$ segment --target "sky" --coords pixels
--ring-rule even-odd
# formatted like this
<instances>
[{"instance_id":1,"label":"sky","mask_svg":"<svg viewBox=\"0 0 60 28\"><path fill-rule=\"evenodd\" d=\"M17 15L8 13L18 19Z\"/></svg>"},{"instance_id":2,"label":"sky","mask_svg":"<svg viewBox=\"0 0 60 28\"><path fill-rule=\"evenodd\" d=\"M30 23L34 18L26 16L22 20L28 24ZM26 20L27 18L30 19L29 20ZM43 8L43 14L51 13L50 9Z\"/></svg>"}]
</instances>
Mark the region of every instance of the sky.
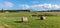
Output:
<instances>
[{"instance_id":1,"label":"sky","mask_svg":"<svg viewBox=\"0 0 60 28\"><path fill-rule=\"evenodd\" d=\"M56 9L54 10L60 9L60 0L0 0L0 9L2 9L2 8L6 10L10 10L8 9L13 10L18 10L21 9L19 10L26 9L27 9L35 11L48 10L52 10Z\"/></svg>"}]
</instances>

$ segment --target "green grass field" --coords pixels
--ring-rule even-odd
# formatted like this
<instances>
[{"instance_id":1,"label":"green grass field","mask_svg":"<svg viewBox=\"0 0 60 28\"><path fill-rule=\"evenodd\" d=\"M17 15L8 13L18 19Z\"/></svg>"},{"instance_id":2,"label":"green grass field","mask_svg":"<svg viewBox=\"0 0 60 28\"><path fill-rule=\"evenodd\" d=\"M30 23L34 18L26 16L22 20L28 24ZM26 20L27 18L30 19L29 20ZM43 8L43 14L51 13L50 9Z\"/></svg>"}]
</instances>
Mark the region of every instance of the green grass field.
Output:
<instances>
[{"instance_id":1,"label":"green grass field","mask_svg":"<svg viewBox=\"0 0 60 28\"><path fill-rule=\"evenodd\" d=\"M12 13L14 12L10 13L0 13L0 28L4 28L2 27L7 28L60 28L60 16L46 16L46 19L44 20L38 20L41 18L37 17L30 17L31 14L35 14L34 13L28 12L22 12L14 13L16 12ZM28 18L28 22L24 23L23 21L23 23L21 22L20 21L20 20L22 16L27 16Z\"/></svg>"}]
</instances>

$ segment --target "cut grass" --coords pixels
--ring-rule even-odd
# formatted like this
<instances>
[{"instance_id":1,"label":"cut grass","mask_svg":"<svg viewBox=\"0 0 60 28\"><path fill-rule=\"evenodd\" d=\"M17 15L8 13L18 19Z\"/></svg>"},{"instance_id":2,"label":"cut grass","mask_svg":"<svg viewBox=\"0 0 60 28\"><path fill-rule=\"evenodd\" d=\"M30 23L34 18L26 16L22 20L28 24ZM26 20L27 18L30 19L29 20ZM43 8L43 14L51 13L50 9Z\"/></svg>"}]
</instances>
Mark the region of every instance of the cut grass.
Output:
<instances>
[{"instance_id":1,"label":"cut grass","mask_svg":"<svg viewBox=\"0 0 60 28\"><path fill-rule=\"evenodd\" d=\"M46 19L44 20L40 20L40 17L28 17L31 13L27 12L22 12L24 13L20 12L18 13L7 13L9 14L6 13L2 14L1 12L0 17L1 15L0 20L0 24L2 24L4 25L2 26L7 26L5 25L4 24L6 24L8 25L8 27L15 28L60 28L60 16L46 16ZM26 15L28 18L28 22L24 23L23 21L23 23L21 22L20 21L21 17L23 16Z\"/></svg>"},{"instance_id":2,"label":"cut grass","mask_svg":"<svg viewBox=\"0 0 60 28\"><path fill-rule=\"evenodd\" d=\"M28 17L29 21L25 23L18 22L20 21L20 17L10 17L4 18L0 18L0 23L8 24L9 25L13 28L60 28L60 20L59 19L60 17L52 16L46 16L48 17L44 20L39 20L39 17Z\"/></svg>"}]
</instances>

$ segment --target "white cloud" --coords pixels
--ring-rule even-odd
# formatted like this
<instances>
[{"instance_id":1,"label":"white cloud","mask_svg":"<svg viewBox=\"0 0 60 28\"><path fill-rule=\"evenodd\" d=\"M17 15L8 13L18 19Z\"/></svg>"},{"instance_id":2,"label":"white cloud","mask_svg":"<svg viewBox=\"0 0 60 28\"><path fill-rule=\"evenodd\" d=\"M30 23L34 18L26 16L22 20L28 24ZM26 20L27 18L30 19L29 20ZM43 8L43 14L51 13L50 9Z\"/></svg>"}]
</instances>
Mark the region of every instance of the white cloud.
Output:
<instances>
[{"instance_id":1,"label":"white cloud","mask_svg":"<svg viewBox=\"0 0 60 28\"><path fill-rule=\"evenodd\" d=\"M29 9L31 7L29 5L25 4L20 4L19 6L23 9Z\"/></svg>"},{"instance_id":2,"label":"white cloud","mask_svg":"<svg viewBox=\"0 0 60 28\"><path fill-rule=\"evenodd\" d=\"M10 2L4 2L4 7L8 7L6 8L10 7L8 8L13 7L14 4Z\"/></svg>"},{"instance_id":3,"label":"white cloud","mask_svg":"<svg viewBox=\"0 0 60 28\"><path fill-rule=\"evenodd\" d=\"M41 7L48 8L52 8L52 5L50 4L42 4L43 6Z\"/></svg>"},{"instance_id":4,"label":"white cloud","mask_svg":"<svg viewBox=\"0 0 60 28\"><path fill-rule=\"evenodd\" d=\"M45 4L41 4L31 5L31 8L37 10L42 10L53 9L59 9L60 7L60 5L54 4L49 4L43 3Z\"/></svg>"},{"instance_id":5,"label":"white cloud","mask_svg":"<svg viewBox=\"0 0 60 28\"><path fill-rule=\"evenodd\" d=\"M45 8L54 9L59 9L60 7L60 5L52 4L43 4L44 9Z\"/></svg>"},{"instance_id":6,"label":"white cloud","mask_svg":"<svg viewBox=\"0 0 60 28\"><path fill-rule=\"evenodd\" d=\"M0 10L2 8L7 9L13 7L15 5L11 2L2 2L4 3L0 3Z\"/></svg>"},{"instance_id":7,"label":"white cloud","mask_svg":"<svg viewBox=\"0 0 60 28\"><path fill-rule=\"evenodd\" d=\"M60 5L54 4L49 4L45 3L43 4L39 4L31 5L23 4L19 6L23 8L21 9L28 9L39 10L37 11L42 10L46 10L50 9L48 10L53 9L59 9L60 7Z\"/></svg>"},{"instance_id":8,"label":"white cloud","mask_svg":"<svg viewBox=\"0 0 60 28\"><path fill-rule=\"evenodd\" d=\"M60 5L53 5L52 8L59 9L60 7Z\"/></svg>"}]
</instances>

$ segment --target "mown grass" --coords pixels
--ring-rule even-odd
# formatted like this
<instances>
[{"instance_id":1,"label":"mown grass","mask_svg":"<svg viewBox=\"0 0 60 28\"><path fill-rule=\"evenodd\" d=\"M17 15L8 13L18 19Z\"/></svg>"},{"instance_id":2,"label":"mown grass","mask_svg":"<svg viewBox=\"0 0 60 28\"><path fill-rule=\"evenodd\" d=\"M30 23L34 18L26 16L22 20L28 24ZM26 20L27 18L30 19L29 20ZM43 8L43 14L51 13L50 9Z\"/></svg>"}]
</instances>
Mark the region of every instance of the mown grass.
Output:
<instances>
[{"instance_id":1,"label":"mown grass","mask_svg":"<svg viewBox=\"0 0 60 28\"><path fill-rule=\"evenodd\" d=\"M27 12L21 12L17 13L1 13L0 16L1 14L0 20L0 24L4 24L2 25L4 26L8 25L8 27L6 28L60 28L60 16L46 16L46 19L44 20L40 20L40 17L28 17L31 13ZM25 22L20 22L21 17L23 16L26 15L28 18L28 22L24 23ZM34 13L33 12L33 14L34 14ZM21 16L20 17L20 15L21 15ZM5 24L6 24L7 25L5 25Z\"/></svg>"}]
</instances>

